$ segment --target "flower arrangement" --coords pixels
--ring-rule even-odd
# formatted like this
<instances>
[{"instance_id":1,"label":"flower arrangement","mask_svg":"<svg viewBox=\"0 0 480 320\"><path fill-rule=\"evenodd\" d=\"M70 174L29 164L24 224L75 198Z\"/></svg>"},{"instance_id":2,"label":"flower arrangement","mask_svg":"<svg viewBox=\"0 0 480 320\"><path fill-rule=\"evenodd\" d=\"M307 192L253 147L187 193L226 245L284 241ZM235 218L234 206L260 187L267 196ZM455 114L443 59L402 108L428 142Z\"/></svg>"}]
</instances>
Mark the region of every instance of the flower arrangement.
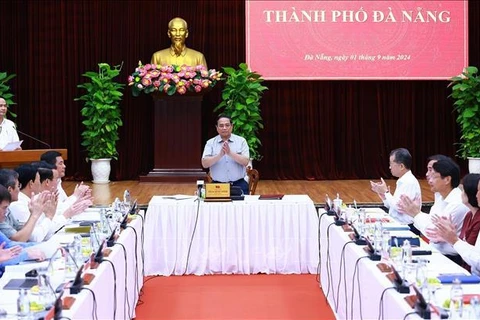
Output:
<instances>
[{"instance_id":1,"label":"flower arrangement","mask_svg":"<svg viewBox=\"0 0 480 320\"><path fill-rule=\"evenodd\" d=\"M166 93L167 95L184 94L188 91L198 93L214 86L217 81L221 80L222 73L218 72L214 69L209 70L204 66L200 65L196 66L188 66L166 65L158 66L154 64L149 64L143 65L139 60L139 64L134 73L128 77L128 85L132 87L132 92L133 96L138 96L142 91L147 94L157 91Z\"/></svg>"}]
</instances>

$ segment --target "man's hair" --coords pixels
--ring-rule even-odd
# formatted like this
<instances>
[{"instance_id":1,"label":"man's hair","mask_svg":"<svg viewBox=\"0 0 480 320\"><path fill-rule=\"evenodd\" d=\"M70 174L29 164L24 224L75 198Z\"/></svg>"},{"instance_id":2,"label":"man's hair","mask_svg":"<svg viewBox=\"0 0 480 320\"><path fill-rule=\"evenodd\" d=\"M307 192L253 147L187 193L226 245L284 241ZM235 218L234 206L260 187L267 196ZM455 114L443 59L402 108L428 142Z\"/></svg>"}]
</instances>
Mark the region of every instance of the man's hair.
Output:
<instances>
[{"instance_id":1,"label":"man's hair","mask_svg":"<svg viewBox=\"0 0 480 320\"><path fill-rule=\"evenodd\" d=\"M11 203L11 195L9 191L2 185L0 185L0 203L6 200L10 203Z\"/></svg>"},{"instance_id":2,"label":"man's hair","mask_svg":"<svg viewBox=\"0 0 480 320\"><path fill-rule=\"evenodd\" d=\"M53 151L48 151L42 154L40 160L48 163L54 165L56 165L56 158L62 156L62 155L60 152L51 150Z\"/></svg>"},{"instance_id":3,"label":"man's hair","mask_svg":"<svg viewBox=\"0 0 480 320\"><path fill-rule=\"evenodd\" d=\"M218 123L218 121L223 118L225 118L229 119L230 124L232 124L232 120L230 116L222 113L223 114L219 114L216 120L217 125Z\"/></svg>"},{"instance_id":4,"label":"man's hair","mask_svg":"<svg viewBox=\"0 0 480 320\"><path fill-rule=\"evenodd\" d=\"M30 181L34 182L36 177L37 169L33 165L29 164L21 164L21 165L15 168L15 170L18 174L18 179L20 183L22 186L22 190L27 186Z\"/></svg>"},{"instance_id":5,"label":"man's hair","mask_svg":"<svg viewBox=\"0 0 480 320\"><path fill-rule=\"evenodd\" d=\"M469 204L473 207L477 208L479 207L478 202L476 195L478 190L478 184L480 180L480 174L468 174L463 177L462 182L463 187L464 191L467 196Z\"/></svg>"},{"instance_id":6,"label":"man's hair","mask_svg":"<svg viewBox=\"0 0 480 320\"><path fill-rule=\"evenodd\" d=\"M412 157L408 150L404 148L398 148L391 151L390 156L393 156L396 163L404 165L406 169L410 170L412 163Z\"/></svg>"},{"instance_id":7,"label":"man's hair","mask_svg":"<svg viewBox=\"0 0 480 320\"><path fill-rule=\"evenodd\" d=\"M440 154L435 154L437 155L433 155L427 158L427 163L431 161L437 161L442 160L451 159L450 157Z\"/></svg>"},{"instance_id":8,"label":"man's hair","mask_svg":"<svg viewBox=\"0 0 480 320\"><path fill-rule=\"evenodd\" d=\"M18 173L15 171L11 169L0 169L0 185L1 185L8 189L8 187L15 188L16 181L18 178Z\"/></svg>"},{"instance_id":9,"label":"man's hair","mask_svg":"<svg viewBox=\"0 0 480 320\"><path fill-rule=\"evenodd\" d=\"M39 169L38 167L38 171L40 178L40 183L43 183L45 180L50 179L48 180L53 180L53 170L49 168L40 167Z\"/></svg>"},{"instance_id":10,"label":"man's hair","mask_svg":"<svg viewBox=\"0 0 480 320\"><path fill-rule=\"evenodd\" d=\"M444 178L450 176L451 178L451 187L454 188L458 187L460 180L460 168L452 159L448 158L447 159L439 160L433 164L433 168L436 172L440 174L442 178Z\"/></svg>"},{"instance_id":11,"label":"man's hair","mask_svg":"<svg viewBox=\"0 0 480 320\"><path fill-rule=\"evenodd\" d=\"M54 164L49 163L43 160L41 161L36 161L31 163L31 165L35 167L37 169L41 168L52 169L56 169L56 165Z\"/></svg>"}]
</instances>

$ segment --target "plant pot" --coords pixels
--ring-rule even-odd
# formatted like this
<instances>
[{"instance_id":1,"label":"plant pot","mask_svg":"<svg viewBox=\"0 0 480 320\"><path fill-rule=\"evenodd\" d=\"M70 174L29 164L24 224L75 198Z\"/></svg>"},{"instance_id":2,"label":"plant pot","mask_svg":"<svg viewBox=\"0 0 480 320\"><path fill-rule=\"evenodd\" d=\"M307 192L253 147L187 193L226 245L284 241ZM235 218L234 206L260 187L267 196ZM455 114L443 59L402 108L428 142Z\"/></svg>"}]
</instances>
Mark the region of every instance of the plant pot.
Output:
<instances>
[{"instance_id":1,"label":"plant pot","mask_svg":"<svg viewBox=\"0 0 480 320\"><path fill-rule=\"evenodd\" d=\"M480 175L480 158L468 157L469 163L469 173L479 173Z\"/></svg>"},{"instance_id":2,"label":"plant pot","mask_svg":"<svg viewBox=\"0 0 480 320\"><path fill-rule=\"evenodd\" d=\"M110 163L111 159L90 159L91 161L91 170L93 178L93 183L100 184L106 184L110 182L109 177L111 171L111 167Z\"/></svg>"}]
</instances>

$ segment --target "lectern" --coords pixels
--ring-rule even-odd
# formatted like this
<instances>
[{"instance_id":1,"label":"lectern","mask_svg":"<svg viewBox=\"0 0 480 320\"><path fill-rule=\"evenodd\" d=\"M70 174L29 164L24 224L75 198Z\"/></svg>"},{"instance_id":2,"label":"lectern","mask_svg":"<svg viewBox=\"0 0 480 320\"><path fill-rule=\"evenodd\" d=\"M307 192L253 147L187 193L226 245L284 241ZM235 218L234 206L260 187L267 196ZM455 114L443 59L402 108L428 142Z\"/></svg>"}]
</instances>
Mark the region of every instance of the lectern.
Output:
<instances>
[{"instance_id":1,"label":"lectern","mask_svg":"<svg viewBox=\"0 0 480 320\"><path fill-rule=\"evenodd\" d=\"M202 94L187 94L185 95L175 95L171 96L156 94L153 95L154 103L154 135L153 139L154 157L154 168L145 176L140 176L140 182L194 182L199 179L204 179L206 175L201 166L202 145L201 144L201 111L203 96Z\"/></svg>"},{"instance_id":2,"label":"lectern","mask_svg":"<svg viewBox=\"0 0 480 320\"><path fill-rule=\"evenodd\" d=\"M68 159L68 154L67 149L34 149L30 150L26 150L6 151L0 151L0 168L12 168L16 167L21 164L26 163L30 163L35 161L39 161L42 154L48 151L54 150L61 153L64 160Z\"/></svg>"}]
</instances>

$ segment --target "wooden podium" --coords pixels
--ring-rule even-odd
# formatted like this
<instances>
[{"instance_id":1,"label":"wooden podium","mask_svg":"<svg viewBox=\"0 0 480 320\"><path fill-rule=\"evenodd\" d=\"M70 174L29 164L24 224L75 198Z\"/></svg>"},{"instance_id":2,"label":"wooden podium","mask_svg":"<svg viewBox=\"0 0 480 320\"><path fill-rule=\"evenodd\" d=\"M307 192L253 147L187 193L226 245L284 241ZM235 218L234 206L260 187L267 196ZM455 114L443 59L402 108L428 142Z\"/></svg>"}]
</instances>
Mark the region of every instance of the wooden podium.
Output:
<instances>
[{"instance_id":1,"label":"wooden podium","mask_svg":"<svg viewBox=\"0 0 480 320\"><path fill-rule=\"evenodd\" d=\"M154 94L154 136L153 140L154 154L154 168L145 176L140 176L140 182L194 182L199 179L203 179L207 176L201 165L201 159L203 148L201 144L201 112L203 96L202 94L175 95L171 96Z\"/></svg>"},{"instance_id":2,"label":"wooden podium","mask_svg":"<svg viewBox=\"0 0 480 320\"><path fill-rule=\"evenodd\" d=\"M66 160L68 157L67 149L33 149L31 150L27 150L5 151L0 151L0 168L14 168L21 164L26 163L30 163L35 161L39 161L42 154L48 151L53 150L61 153L64 160Z\"/></svg>"}]
</instances>

